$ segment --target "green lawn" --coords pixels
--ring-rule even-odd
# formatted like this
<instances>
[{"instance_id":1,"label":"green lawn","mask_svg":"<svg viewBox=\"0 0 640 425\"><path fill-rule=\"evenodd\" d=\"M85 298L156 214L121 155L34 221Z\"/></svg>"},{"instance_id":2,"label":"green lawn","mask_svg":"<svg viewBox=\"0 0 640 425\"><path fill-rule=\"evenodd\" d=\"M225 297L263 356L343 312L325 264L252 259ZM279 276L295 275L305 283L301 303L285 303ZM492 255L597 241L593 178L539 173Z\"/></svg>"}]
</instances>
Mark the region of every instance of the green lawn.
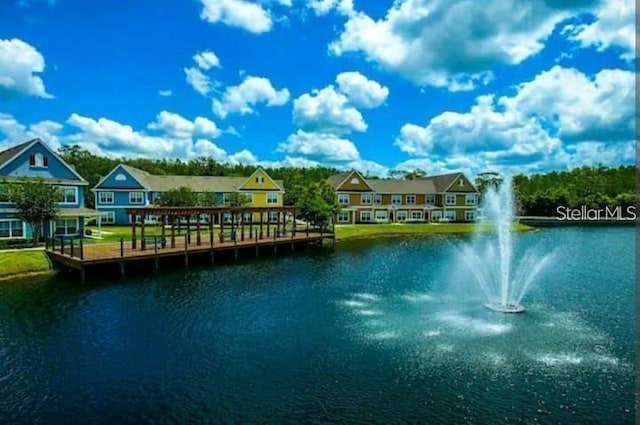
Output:
<instances>
[{"instance_id":1,"label":"green lawn","mask_svg":"<svg viewBox=\"0 0 640 425\"><path fill-rule=\"evenodd\" d=\"M349 225L336 225L336 239L341 240L382 236L409 235L438 234L468 234L476 231L487 232L493 231L490 223L412 223L410 224L371 224ZM534 230L534 228L519 223L515 225L515 231L527 231Z\"/></svg>"},{"instance_id":2,"label":"green lawn","mask_svg":"<svg viewBox=\"0 0 640 425\"><path fill-rule=\"evenodd\" d=\"M19 250L15 251L0 252L0 279L7 278L16 275L41 272L47 272L52 270L48 259L43 250Z\"/></svg>"}]
</instances>

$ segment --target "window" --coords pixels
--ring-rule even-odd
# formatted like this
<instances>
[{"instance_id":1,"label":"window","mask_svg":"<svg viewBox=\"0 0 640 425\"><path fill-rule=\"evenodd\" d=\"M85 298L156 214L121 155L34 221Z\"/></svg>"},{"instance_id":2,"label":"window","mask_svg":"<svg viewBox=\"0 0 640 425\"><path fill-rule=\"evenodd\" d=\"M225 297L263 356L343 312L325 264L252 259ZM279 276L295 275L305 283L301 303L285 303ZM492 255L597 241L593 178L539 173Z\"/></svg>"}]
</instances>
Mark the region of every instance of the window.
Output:
<instances>
[{"instance_id":1,"label":"window","mask_svg":"<svg viewBox=\"0 0 640 425\"><path fill-rule=\"evenodd\" d=\"M465 185L464 179L462 178L460 178L458 182L458 185L461 187Z\"/></svg>"},{"instance_id":2,"label":"window","mask_svg":"<svg viewBox=\"0 0 640 425\"><path fill-rule=\"evenodd\" d=\"M78 232L78 219L66 219L62 220L55 220L54 234L57 236L67 236L76 235Z\"/></svg>"},{"instance_id":3,"label":"window","mask_svg":"<svg viewBox=\"0 0 640 425\"><path fill-rule=\"evenodd\" d=\"M101 224L115 224L115 212L113 211L108 211L100 213L101 217Z\"/></svg>"},{"instance_id":4,"label":"window","mask_svg":"<svg viewBox=\"0 0 640 425\"><path fill-rule=\"evenodd\" d=\"M276 193L271 193L267 194L267 204L273 205L274 204L278 204L278 194Z\"/></svg>"},{"instance_id":5,"label":"window","mask_svg":"<svg viewBox=\"0 0 640 425\"><path fill-rule=\"evenodd\" d=\"M360 183L358 178L355 177L351 179L350 183L356 185Z\"/></svg>"},{"instance_id":6,"label":"window","mask_svg":"<svg viewBox=\"0 0 640 425\"><path fill-rule=\"evenodd\" d=\"M257 183L264 183L264 177L262 176L256 176L255 181Z\"/></svg>"},{"instance_id":7,"label":"window","mask_svg":"<svg viewBox=\"0 0 640 425\"><path fill-rule=\"evenodd\" d=\"M343 193L339 193L338 196L338 200L339 204L346 205L348 205L350 201L349 198L349 194Z\"/></svg>"},{"instance_id":8,"label":"window","mask_svg":"<svg viewBox=\"0 0 640 425\"><path fill-rule=\"evenodd\" d=\"M465 214L465 220L468 221L475 221L475 216L476 218L475 211L466 211Z\"/></svg>"},{"instance_id":9,"label":"window","mask_svg":"<svg viewBox=\"0 0 640 425\"><path fill-rule=\"evenodd\" d=\"M435 202L436 198L435 194L427 194L426 197L426 204L429 205L435 205Z\"/></svg>"},{"instance_id":10,"label":"window","mask_svg":"<svg viewBox=\"0 0 640 425\"><path fill-rule=\"evenodd\" d=\"M423 215L422 211L412 211L411 214L411 219L414 220L421 220L423 219Z\"/></svg>"},{"instance_id":11,"label":"window","mask_svg":"<svg viewBox=\"0 0 640 425\"><path fill-rule=\"evenodd\" d=\"M465 204L468 205L475 205L476 203L476 195L474 194L467 194L465 198Z\"/></svg>"},{"instance_id":12,"label":"window","mask_svg":"<svg viewBox=\"0 0 640 425\"><path fill-rule=\"evenodd\" d=\"M23 222L19 220L2 220L0 223L0 238L24 238L24 229Z\"/></svg>"},{"instance_id":13,"label":"window","mask_svg":"<svg viewBox=\"0 0 640 425\"><path fill-rule=\"evenodd\" d=\"M272 223L276 223L279 221L278 212L274 211L270 211L272 212L269 212L269 221Z\"/></svg>"},{"instance_id":14,"label":"window","mask_svg":"<svg viewBox=\"0 0 640 425\"><path fill-rule=\"evenodd\" d=\"M222 201L224 205L226 205L230 203L230 194L228 193L223 193L222 196Z\"/></svg>"},{"instance_id":15,"label":"window","mask_svg":"<svg viewBox=\"0 0 640 425\"><path fill-rule=\"evenodd\" d=\"M252 222L252 213L250 212L244 212L242 217L243 217L242 219L244 223L248 223Z\"/></svg>"},{"instance_id":16,"label":"window","mask_svg":"<svg viewBox=\"0 0 640 425\"><path fill-rule=\"evenodd\" d=\"M375 194L374 199L374 203L377 205L381 205L382 203L382 195L380 194Z\"/></svg>"},{"instance_id":17,"label":"window","mask_svg":"<svg viewBox=\"0 0 640 425\"><path fill-rule=\"evenodd\" d=\"M77 187L59 187L60 193L60 199L59 203L64 204L77 204Z\"/></svg>"},{"instance_id":18,"label":"window","mask_svg":"<svg viewBox=\"0 0 640 425\"><path fill-rule=\"evenodd\" d=\"M251 204L253 204L253 193L243 193L242 195L244 198L244 203L248 205Z\"/></svg>"},{"instance_id":19,"label":"window","mask_svg":"<svg viewBox=\"0 0 640 425\"><path fill-rule=\"evenodd\" d=\"M118 181L126 181L127 179L126 175L125 175L121 173L117 175L116 174L115 180Z\"/></svg>"},{"instance_id":20,"label":"window","mask_svg":"<svg viewBox=\"0 0 640 425\"><path fill-rule=\"evenodd\" d=\"M113 204L114 200L114 193L112 192L99 192L98 195L98 202L101 204Z\"/></svg>"},{"instance_id":21,"label":"window","mask_svg":"<svg viewBox=\"0 0 640 425\"><path fill-rule=\"evenodd\" d=\"M231 213L224 213L223 217L223 221L226 225L227 224L231 223Z\"/></svg>"},{"instance_id":22,"label":"window","mask_svg":"<svg viewBox=\"0 0 640 425\"><path fill-rule=\"evenodd\" d=\"M446 211L444 216L450 221L455 221L456 219L456 212L454 211Z\"/></svg>"},{"instance_id":23,"label":"window","mask_svg":"<svg viewBox=\"0 0 640 425\"><path fill-rule=\"evenodd\" d=\"M364 205L371 205L372 203L372 195L370 194L362 194L361 197L361 204Z\"/></svg>"},{"instance_id":24,"label":"window","mask_svg":"<svg viewBox=\"0 0 640 425\"><path fill-rule=\"evenodd\" d=\"M406 195L406 204L411 205L415 205L416 203L416 195Z\"/></svg>"},{"instance_id":25,"label":"window","mask_svg":"<svg viewBox=\"0 0 640 425\"><path fill-rule=\"evenodd\" d=\"M360 214L360 221L365 222L371 222L372 220L372 215L371 211L361 211Z\"/></svg>"},{"instance_id":26,"label":"window","mask_svg":"<svg viewBox=\"0 0 640 425\"><path fill-rule=\"evenodd\" d=\"M347 211L340 211L337 215L337 221L340 222L348 222L350 221L349 212Z\"/></svg>"},{"instance_id":27,"label":"window","mask_svg":"<svg viewBox=\"0 0 640 425\"><path fill-rule=\"evenodd\" d=\"M402 203L402 195L398 194L394 194L391 198L391 203L394 205L401 205Z\"/></svg>"},{"instance_id":28,"label":"window","mask_svg":"<svg viewBox=\"0 0 640 425\"><path fill-rule=\"evenodd\" d=\"M454 194L446 194L445 200L445 204L448 205L455 205L456 203L456 195Z\"/></svg>"},{"instance_id":29,"label":"window","mask_svg":"<svg viewBox=\"0 0 640 425\"><path fill-rule=\"evenodd\" d=\"M29 159L29 163L31 167L48 167L48 157L43 156L41 153L38 153L30 155Z\"/></svg>"},{"instance_id":30,"label":"window","mask_svg":"<svg viewBox=\"0 0 640 425\"><path fill-rule=\"evenodd\" d=\"M398 222L402 222L406 221L407 217L407 212L405 211L397 211L396 215L396 219Z\"/></svg>"},{"instance_id":31,"label":"window","mask_svg":"<svg viewBox=\"0 0 640 425\"><path fill-rule=\"evenodd\" d=\"M388 218L387 211L376 211L375 214L376 222L387 222L388 220Z\"/></svg>"},{"instance_id":32,"label":"window","mask_svg":"<svg viewBox=\"0 0 640 425\"><path fill-rule=\"evenodd\" d=\"M136 192L129 192L129 203L132 204L143 204L144 202L144 192L138 191L134 191Z\"/></svg>"}]
</instances>

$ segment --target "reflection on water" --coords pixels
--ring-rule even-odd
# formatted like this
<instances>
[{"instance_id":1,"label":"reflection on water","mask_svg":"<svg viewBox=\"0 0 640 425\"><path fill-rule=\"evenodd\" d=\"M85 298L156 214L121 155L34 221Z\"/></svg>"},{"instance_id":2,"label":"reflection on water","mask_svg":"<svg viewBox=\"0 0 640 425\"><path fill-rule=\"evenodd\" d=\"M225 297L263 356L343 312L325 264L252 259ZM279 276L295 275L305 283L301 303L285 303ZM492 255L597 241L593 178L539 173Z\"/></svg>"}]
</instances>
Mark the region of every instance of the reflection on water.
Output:
<instances>
[{"instance_id":1,"label":"reflection on water","mask_svg":"<svg viewBox=\"0 0 640 425\"><path fill-rule=\"evenodd\" d=\"M527 295L527 313L515 316L495 314L482 307L483 295L469 290L468 275L452 273L451 260L455 250L449 238L401 239L340 244L336 252L309 252L230 265L160 273L149 277L84 285L50 278L0 284L0 423L205 423L460 423L633 423L634 360L633 349L634 237L632 229L554 229L522 236L523 248L528 244L558 247L557 264Z\"/></svg>"}]
</instances>

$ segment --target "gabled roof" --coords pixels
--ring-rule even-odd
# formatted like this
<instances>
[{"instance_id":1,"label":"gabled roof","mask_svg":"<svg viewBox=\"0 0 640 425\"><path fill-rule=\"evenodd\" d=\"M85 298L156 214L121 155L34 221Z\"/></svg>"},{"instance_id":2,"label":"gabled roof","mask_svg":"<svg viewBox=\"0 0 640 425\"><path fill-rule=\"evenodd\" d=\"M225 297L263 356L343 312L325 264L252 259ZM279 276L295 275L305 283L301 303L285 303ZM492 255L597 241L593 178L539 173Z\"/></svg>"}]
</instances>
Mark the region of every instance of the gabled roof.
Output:
<instances>
[{"instance_id":1,"label":"gabled roof","mask_svg":"<svg viewBox=\"0 0 640 425\"><path fill-rule=\"evenodd\" d=\"M440 175L432 176L428 176L424 178L432 181L434 185L436 193L440 193L445 192L457 179L464 174L460 172L455 172L457 173L452 173Z\"/></svg>"},{"instance_id":2,"label":"gabled roof","mask_svg":"<svg viewBox=\"0 0 640 425\"><path fill-rule=\"evenodd\" d=\"M71 166L64 161L61 157L39 138L36 138L0 152L0 169L4 168L8 164L24 152L31 148L34 144L39 144L43 147L61 163L66 168L82 182L87 185L87 181Z\"/></svg>"},{"instance_id":3,"label":"gabled roof","mask_svg":"<svg viewBox=\"0 0 640 425\"><path fill-rule=\"evenodd\" d=\"M183 187L187 187L196 192L235 192L247 181L247 177L211 176L162 175L155 175L128 165L122 164L115 168L120 167L135 179L146 189L151 191L162 192ZM280 188L284 188L282 180L274 181ZM96 185L96 189L108 176L108 175Z\"/></svg>"},{"instance_id":4,"label":"gabled roof","mask_svg":"<svg viewBox=\"0 0 640 425\"><path fill-rule=\"evenodd\" d=\"M258 166L258 167L249 177L245 179L243 183L238 186L238 190L239 189L244 186L251 181L251 180L257 173L262 172L263 172L270 181L274 183L274 184L280 191L284 191L284 188L283 181L277 181L272 178L263 168L262 166Z\"/></svg>"},{"instance_id":5,"label":"gabled roof","mask_svg":"<svg viewBox=\"0 0 640 425\"><path fill-rule=\"evenodd\" d=\"M339 186L352 172L346 172L342 173L334 174L327 179L327 183L337 189Z\"/></svg>"},{"instance_id":6,"label":"gabled roof","mask_svg":"<svg viewBox=\"0 0 640 425\"><path fill-rule=\"evenodd\" d=\"M15 157L21 152L25 150L37 141L39 139L33 139L26 142L12 147L0 152L0 168L8 162Z\"/></svg>"},{"instance_id":7,"label":"gabled roof","mask_svg":"<svg viewBox=\"0 0 640 425\"><path fill-rule=\"evenodd\" d=\"M381 193L415 194L428 193L443 193L461 176L465 175L461 172L430 176L425 177L413 180L393 179L365 179L366 183L376 192ZM326 181L337 189L352 172L345 172L330 176Z\"/></svg>"},{"instance_id":8,"label":"gabled roof","mask_svg":"<svg viewBox=\"0 0 640 425\"><path fill-rule=\"evenodd\" d=\"M427 179L413 180L387 179L371 179L367 181L374 191L381 193L419 194L428 193L435 193L435 188L432 181Z\"/></svg>"}]
</instances>

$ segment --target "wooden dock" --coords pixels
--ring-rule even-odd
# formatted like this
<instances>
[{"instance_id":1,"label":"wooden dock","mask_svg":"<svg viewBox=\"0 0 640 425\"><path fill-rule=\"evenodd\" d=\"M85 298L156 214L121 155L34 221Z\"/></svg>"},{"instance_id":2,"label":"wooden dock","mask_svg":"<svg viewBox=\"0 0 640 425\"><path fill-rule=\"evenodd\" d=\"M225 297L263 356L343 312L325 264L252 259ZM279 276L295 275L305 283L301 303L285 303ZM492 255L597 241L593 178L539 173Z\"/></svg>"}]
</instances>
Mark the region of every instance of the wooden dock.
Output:
<instances>
[{"instance_id":1,"label":"wooden dock","mask_svg":"<svg viewBox=\"0 0 640 425\"><path fill-rule=\"evenodd\" d=\"M88 244L80 239L53 239L48 241L46 252L56 269L75 270L83 282L87 270L100 266L111 265L118 268L121 276L125 275L127 264L134 262L151 261L157 271L163 258L183 257L185 266L189 266L189 259L194 255L209 254L211 263L215 261L216 254L224 252L232 254L237 260L239 252L249 252L256 257L262 252L278 252L278 248L283 246L288 250L315 245L322 245L323 241L328 240L333 244L335 240L334 234L323 231L302 229L298 231L272 232L269 236L261 235L257 230L251 234L236 234L234 238L221 239L219 234L207 234L199 235L187 234L168 238L160 236L153 236L142 239L127 241L122 240L118 243L106 243Z\"/></svg>"}]
</instances>

